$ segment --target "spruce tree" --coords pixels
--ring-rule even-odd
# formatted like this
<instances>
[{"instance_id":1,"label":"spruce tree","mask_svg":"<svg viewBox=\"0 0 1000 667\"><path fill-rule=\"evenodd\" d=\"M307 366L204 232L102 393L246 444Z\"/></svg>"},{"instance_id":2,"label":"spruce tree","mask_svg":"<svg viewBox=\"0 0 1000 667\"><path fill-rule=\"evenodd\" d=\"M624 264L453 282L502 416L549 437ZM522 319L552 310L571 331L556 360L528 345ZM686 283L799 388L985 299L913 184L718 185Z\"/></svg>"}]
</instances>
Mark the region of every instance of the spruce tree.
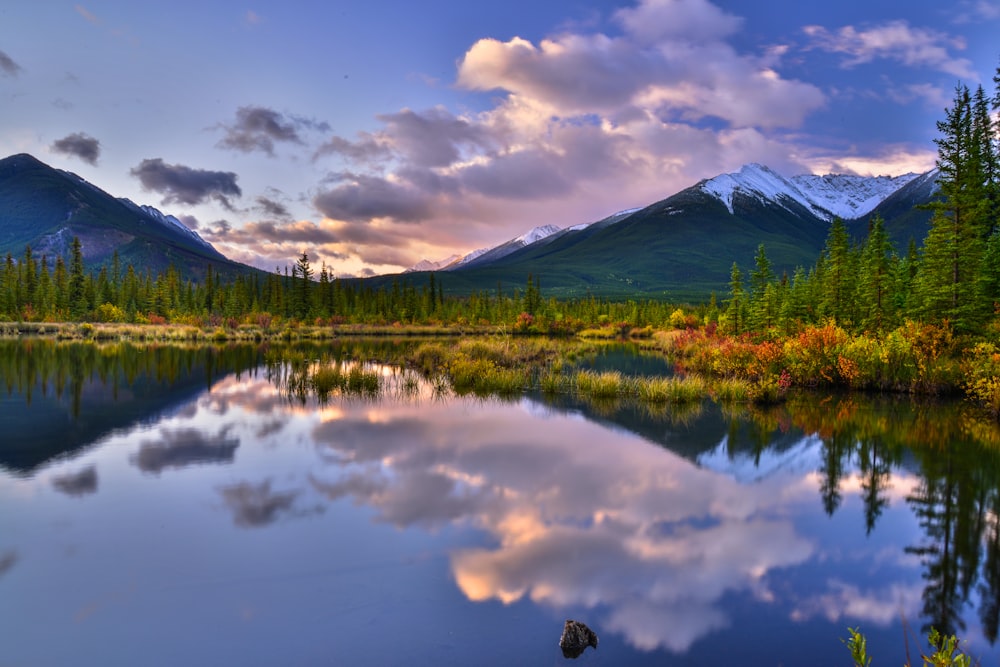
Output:
<instances>
[{"instance_id":1,"label":"spruce tree","mask_svg":"<svg viewBox=\"0 0 1000 667\"><path fill-rule=\"evenodd\" d=\"M854 252L845 224L840 218L836 218L831 224L823 253L823 269L820 287L820 316L833 319L840 323L848 323L853 320L856 267Z\"/></svg>"},{"instance_id":2,"label":"spruce tree","mask_svg":"<svg viewBox=\"0 0 1000 667\"><path fill-rule=\"evenodd\" d=\"M79 237L74 237L71 248L68 290L69 288L69 303L70 313L73 319L81 319L89 309L86 299L85 288L85 271L83 262L82 247Z\"/></svg>"},{"instance_id":3,"label":"spruce tree","mask_svg":"<svg viewBox=\"0 0 1000 667\"><path fill-rule=\"evenodd\" d=\"M959 85L956 89L953 106L946 110L945 120L936 123L941 136L934 141L938 147L937 166L941 200L930 205L933 213L915 286L918 293L919 313L926 320L949 320L957 329L969 331L975 329L989 313L988 302L983 287L983 262L985 254L985 241L988 235L987 176L989 156L984 151L984 133L991 134L992 123L985 123L974 106L973 99L967 86ZM977 92L977 100L983 97ZM981 101L975 106L982 107Z\"/></svg>"},{"instance_id":4,"label":"spruce tree","mask_svg":"<svg viewBox=\"0 0 1000 667\"><path fill-rule=\"evenodd\" d=\"M742 279L742 274L737 264L734 262L731 270L730 291L730 299L726 311L727 327L731 333L738 334L742 332L745 327L744 314L746 307L745 301L746 297L743 286Z\"/></svg>"},{"instance_id":5,"label":"spruce tree","mask_svg":"<svg viewBox=\"0 0 1000 667\"><path fill-rule=\"evenodd\" d=\"M862 248L860 262L860 273L858 283L858 302L860 315L860 324L867 329L877 331L883 329L892 319L894 308L893 296L894 270L894 254L892 244L886 231L882 217L877 214L871 221L868 236Z\"/></svg>"}]
</instances>

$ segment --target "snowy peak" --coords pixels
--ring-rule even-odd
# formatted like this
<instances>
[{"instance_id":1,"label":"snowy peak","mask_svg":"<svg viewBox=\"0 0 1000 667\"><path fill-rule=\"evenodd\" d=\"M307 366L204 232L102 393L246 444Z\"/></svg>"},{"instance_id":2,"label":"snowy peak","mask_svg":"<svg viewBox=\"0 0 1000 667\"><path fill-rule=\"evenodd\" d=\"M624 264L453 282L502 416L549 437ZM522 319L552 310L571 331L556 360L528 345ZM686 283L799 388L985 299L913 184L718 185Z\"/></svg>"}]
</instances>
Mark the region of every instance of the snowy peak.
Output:
<instances>
[{"instance_id":1,"label":"snowy peak","mask_svg":"<svg viewBox=\"0 0 1000 667\"><path fill-rule=\"evenodd\" d=\"M459 255L453 255L436 262L424 259L405 271L406 272L430 272L444 270L448 269L452 265L464 258Z\"/></svg>"},{"instance_id":2,"label":"snowy peak","mask_svg":"<svg viewBox=\"0 0 1000 667\"><path fill-rule=\"evenodd\" d=\"M869 213L884 200L919 175L909 174L896 177L883 176L873 177L834 174L822 176L814 175L801 175L787 179L765 166L758 164L745 165L739 172L724 174L702 182L697 187L716 198L726 206L730 213L734 213L734 199L737 194L756 199L764 203L773 203L788 209L790 204L794 202L822 220L831 221L837 217L847 220L860 218Z\"/></svg>"},{"instance_id":3,"label":"snowy peak","mask_svg":"<svg viewBox=\"0 0 1000 667\"><path fill-rule=\"evenodd\" d=\"M909 173L896 177L882 176L870 177L836 174L822 176L812 175L802 175L793 177L791 181L813 202L836 216L846 220L859 218L869 213L892 194L916 178L919 174Z\"/></svg>"},{"instance_id":4,"label":"snowy peak","mask_svg":"<svg viewBox=\"0 0 1000 667\"><path fill-rule=\"evenodd\" d=\"M525 234L514 239L513 242L519 242L524 246L532 244L560 231L560 226L550 225L539 226L534 228Z\"/></svg>"},{"instance_id":5,"label":"snowy peak","mask_svg":"<svg viewBox=\"0 0 1000 667\"><path fill-rule=\"evenodd\" d=\"M208 248L214 249L211 245L190 228L173 215L165 214L152 206L146 205L140 205L126 198L121 198L120 201L129 207L162 224L180 231L191 237L199 243Z\"/></svg>"}]
</instances>

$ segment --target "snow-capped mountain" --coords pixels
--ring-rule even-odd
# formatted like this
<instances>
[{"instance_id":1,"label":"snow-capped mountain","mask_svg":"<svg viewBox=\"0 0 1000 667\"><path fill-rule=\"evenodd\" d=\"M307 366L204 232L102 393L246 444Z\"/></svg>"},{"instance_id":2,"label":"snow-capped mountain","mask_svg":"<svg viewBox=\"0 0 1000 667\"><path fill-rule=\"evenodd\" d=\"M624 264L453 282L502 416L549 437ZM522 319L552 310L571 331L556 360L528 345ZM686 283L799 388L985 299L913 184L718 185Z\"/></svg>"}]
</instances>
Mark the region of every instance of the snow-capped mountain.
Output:
<instances>
[{"instance_id":1,"label":"snow-capped mountain","mask_svg":"<svg viewBox=\"0 0 1000 667\"><path fill-rule=\"evenodd\" d=\"M498 259L527 246L535 243L561 231L560 227L553 225L537 226L522 235L496 246L479 249L462 256L456 255L436 262L424 259L405 272L450 270L467 265L483 258L487 261Z\"/></svg>"},{"instance_id":2,"label":"snow-capped mountain","mask_svg":"<svg viewBox=\"0 0 1000 667\"><path fill-rule=\"evenodd\" d=\"M919 175L911 173L895 177L882 176L870 177L831 174L826 176L802 175L787 179L765 166L755 163L744 166L740 171L721 175L704 181L697 186L723 203L730 212L734 214L734 199L738 195L754 198L764 203L774 203L790 210L789 204L793 202L805 208L809 213L822 220L831 221L837 217L846 220L857 219L869 213L887 198Z\"/></svg>"},{"instance_id":3,"label":"snow-capped mountain","mask_svg":"<svg viewBox=\"0 0 1000 667\"><path fill-rule=\"evenodd\" d=\"M452 265L464 258L460 255L455 254L436 262L424 259L405 271L406 273L411 272L425 272L446 270Z\"/></svg>"},{"instance_id":4,"label":"snow-capped mountain","mask_svg":"<svg viewBox=\"0 0 1000 667\"><path fill-rule=\"evenodd\" d=\"M149 205L139 205L127 198L118 198L122 203L169 227L176 229L186 234L204 246L214 250L214 248L195 231L190 228L173 215L166 214L154 207Z\"/></svg>"}]
</instances>

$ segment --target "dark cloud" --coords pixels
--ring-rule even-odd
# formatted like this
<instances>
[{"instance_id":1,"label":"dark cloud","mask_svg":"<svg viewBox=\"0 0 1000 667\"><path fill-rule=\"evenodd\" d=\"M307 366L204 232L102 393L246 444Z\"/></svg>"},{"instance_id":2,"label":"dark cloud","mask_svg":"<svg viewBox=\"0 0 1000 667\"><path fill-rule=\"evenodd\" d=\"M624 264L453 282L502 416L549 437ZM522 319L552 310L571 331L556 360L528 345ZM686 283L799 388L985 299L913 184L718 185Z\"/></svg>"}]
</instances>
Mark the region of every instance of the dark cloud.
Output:
<instances>
[{"instance_id":1,"label":"dark cloud","mask_svg":"<svg viewBox=\"0 0 1000 667\"><path fill-rule=\"evenodd\" d=\"M1 576L10 570L16 563L18 559L17 552L13 550L0 554L0 576Z\"/></svg>"},{"instance_id":2,"label":"dark cloud","mask_svg":"<svg viewBox=\"0 0 1000 667\"><path fill-rule=\"evenodd\" d=\"M313 204L324 215L332 219L350 221L363 221L375 218L390 218L403 222L414 222L427 219L432 215L430 199L426 193L388 180L377 176L365 175L353 175L352 181L335 187L314 197Z\"/></svg>"},{"instance_id":3,"label":"dark cloud","mask_svg":"<svg viewBox=\"0 0 1000 667\"><path fill-rule=\"evenodd\" d=\"M322 145L315 153L314 159L327 155L339 155L354 163L371 165L387 160L393 156L393 150L383 141L375 138L369 134L362 134L358 140L353 142L338 136L333 137Z\"/></svg>"},{"instance_id":4,"label":"dark cloud","mask_svg":"<svg viewBox=\"0 0 1000 667\"><path fill-rule=\"evenodd\" d=\"M198 230L200 226L198 219L192 215L178 215L177 218L179 220L187 227L192 230Z\"/></svg>"},{"instance_id":5,"label":"dark cloud","mask_svg":"<svg viewBox=\"0 0 1000 667\"><path fill-rule=\"evenodd\" d=\"M230 463L234 460L235 452L240 443L238 438L228 438L225 431L213 437L195 428L185 428L176 430L164 430L161 441L147 441L142 444L137 454L131 460L143 471L157 474L168 468L181 468L200 463Z\"/></svg>"},{"instance_id":6,"label":"dark cloud","mask_svg":"<svg viewBox=\"0 0 1000 667\"><path fill-rule=\"evenodd\" d=\"M52 483L54 488L65 494L76 497L97 492L98 480L96 471L96 467L93 465L76 473L72 473L54 478Z\"/></svg>"},{"instance_id":7,"label":"dark cloud","mask_svg":"<svg viewBox=\"0 0 1000 667\"><path fill-rule=\"evenodd\" d=\"M407 109L397 113L380 115L376 118L386 124L385 134L392 139L392 143L410 164L422 167L439 167L448 166L461 158L461 147L466 145L486 150L490 149L495 145L487 129L458 117L443 109L436 108L419 113Z\"/></svg>"},{"instance_id":8,"label":"dark cloud","mask_svg":"<svg viewBox=\"0 0 1000 667\"><path fill-rule=\"evenodd\" d=\"M213 198L229 210L233 208L229 198L242 196L242 192L236 182L238 177L235 173L195 169L182 165L173 165L165 163L161 158L143 160L139 165L131 170L131 174L138 178L145 189L163 195L162 204L176 203L190 205L197 205Z\"/></svg>"},{"instance_id":9,"label":"dark cloud","mask_svg":"<svg viewBox=\"0 0 1000 667\"><path fill-rule=\"evenodd\" d=\"M79 158L80 159L92 165L96 166L101 150L99 140L83 133L78 132L69 135L55 141L50 147L52 151Z\"/></svg>"},{"instance_id":10,"label":"dark cloud","mask_svg":"<svg viewBox=\"0 0 1000 667\"><path fill-rule=\"evenodd\" d=\"M259 196L255 199L257 204L255 208L270 217L280 219L289 219L291 215L287 207L283 204L270 198L263 196Z\"/></svg>"},{"instance_id":11,"label":"dark cloud","mask_svg":"<svg viewBox=\"0 0 1000 667\"><path fill-rule=\"evenodd\" d=\"M229 124L220 124L226 135L218 143L218 147L247 153L259 150L273 156L276 142L304 144L300 131L305 130L328 131L329 127L327 123L294 116L288 116L264 107L247 106L238 108L236 114L236 122Z\"/></svg>"},{"instance_id":12,"label":"dark cloud","mask_svg":"<svg viewBox=\"0 0 1000 667\"><path fill-rule=\"evenodd\" d=\"M239 228L232 227L228 222L219 220L200 232L207 238L215 241L245 244L253 246L262 242L277 243L306 243L310 245L318 245L341 242L342 238L335 232L308 221L283 223L271 221L251 222Z\"/></svg>"},{"instance_id":13,"label":"dark cloud","mask_svg":"<svg viewBox=\"0 0 1000 667\"><path fill-rule=\"evenodd\" d=\"M0 71L6 76L15 77L19 75L23 68L4 52L0 49Z\"/></svg>"},{"instance_id":14,"label":"dark cloud","mask_svg":"<svg viewBox=\"0 0 1000 667\"><path fill-rule=\"evenodd\" d=\"M242 527L261 527L272 523L278 519L280 514L290 512L299 493L294 491L286 492L272 492L270 479L257 484L243 482L219 489L225 503L233 513L235 524Z\"/></svg>"}]
</instances>

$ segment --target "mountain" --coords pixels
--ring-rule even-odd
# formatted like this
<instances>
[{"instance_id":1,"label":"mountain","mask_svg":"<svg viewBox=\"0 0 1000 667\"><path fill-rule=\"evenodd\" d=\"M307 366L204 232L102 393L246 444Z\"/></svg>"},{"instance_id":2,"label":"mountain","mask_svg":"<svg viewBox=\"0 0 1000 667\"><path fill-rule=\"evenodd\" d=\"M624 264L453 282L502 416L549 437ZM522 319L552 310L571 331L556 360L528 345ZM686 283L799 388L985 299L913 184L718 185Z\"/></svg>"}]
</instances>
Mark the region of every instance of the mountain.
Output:
<instances>
[{"instance_id":1,"label":"mountain","mask_svg":"<svg viewBox=\"0 0 1000 667\"><path fill-rule=\"evenodd\" d=\"M841 175L784 177L763 165L751 164L736 172L705 180L647 207L622 212L594 223L574 225L498 255L482 254L473 261L452 265L443 281L448 292L494 289L497 284L523 285L529 273L536 278L546 294L561 296L595 295L616 298L646 297L698 301L727 292L733 262L750 271L758 245L763 242L776 273L792 273L797 266L811 267L822 250L833 218L843 218L855 239L865 238L870 215L881 214L898 250L903 253L911 237L920 242L926 234L929 211L913 208L935 197L935 172L889 177L864 177Z\"/></svg>"},{"instance_id":2,"label":"mountain","mask_svg":"<svg viewBox=\"0 0 1000 667\"><path fill-rule=\"evenodd\" d=\"M79 237L86 266L91 268L109 264L116 249L123 267L131 264L139 270L164 271L173 264L182 275L201 278L208 264L224 276L255 270L250 267L229 260L174 216L167 215L152 207L139 205L126 199L118 199L73 173L55 169L25 153L0 160L0 257L9 253L16 258L22 257L26 246L30 245L35 256L47 255L50 261L56 256L68 258L73 237Z\"/></svg>"}]
</instances>

